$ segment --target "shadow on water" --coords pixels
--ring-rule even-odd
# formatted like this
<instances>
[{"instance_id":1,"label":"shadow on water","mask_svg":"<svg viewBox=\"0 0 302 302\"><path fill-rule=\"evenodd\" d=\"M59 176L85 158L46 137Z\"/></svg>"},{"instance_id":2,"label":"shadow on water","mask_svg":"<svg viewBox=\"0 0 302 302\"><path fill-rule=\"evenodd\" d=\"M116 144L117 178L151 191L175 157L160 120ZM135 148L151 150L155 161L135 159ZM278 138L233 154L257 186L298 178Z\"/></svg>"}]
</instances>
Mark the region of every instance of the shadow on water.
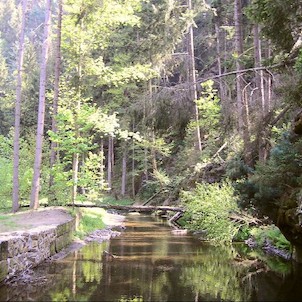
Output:
<instances>
[{"instance_id":1,"label":"shadow on water","mask_svg":"<svg viewBox=\"0 0 302 302\"><path fill-rule=\"evenodd\" d=\"M174 235L164 221L147 216L129 216L127 220L126 229L121 236L115 238L108 242L90 244L61 260L51 264L47 263L42 265L35 270L35 278L31 284L16 283L9 286L0 286L0 301L32 300L37 301L296 301L302 300L302 266L293 266L289 263L273 257L265 257L265 262L256 259L253 251L242 245L226 246L219 247L204 243L189 235Z\"/></svg>"}]
</instances>

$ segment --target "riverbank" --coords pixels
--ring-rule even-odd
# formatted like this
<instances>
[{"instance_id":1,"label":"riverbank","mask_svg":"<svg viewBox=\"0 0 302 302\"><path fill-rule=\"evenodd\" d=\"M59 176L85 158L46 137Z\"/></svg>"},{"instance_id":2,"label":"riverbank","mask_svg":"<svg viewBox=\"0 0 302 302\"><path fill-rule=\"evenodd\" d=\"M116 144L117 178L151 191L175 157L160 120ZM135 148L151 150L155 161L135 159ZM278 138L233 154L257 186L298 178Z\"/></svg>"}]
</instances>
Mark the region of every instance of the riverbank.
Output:
<instances>
[{"instance_id":1,"label":"riverbank","mask_svg":"<svg viewBox=\"0 0 302 302\"><path fill-rule=\"evenodd\" d=\"M81 239L75 237L78 228L81 227L81 222L86 216L77 211L76 215L71 215L70 211L61 207L51 208L27 211L14 214L1 215L0 236L1 252L0 256L1 274L1 281L8 282L14 282L22 280L26 282L32 281L30 272L32 268L40 264L45 261L54 261L63 258L72 252L82 247L86 244L92 241L102 242L120 234L115 228L123 229L124 216L110 213L104 212L102 216L96 216L96 220L101 220L105 228L101 230L94 230Z\"/></svg>"}]
</instances>

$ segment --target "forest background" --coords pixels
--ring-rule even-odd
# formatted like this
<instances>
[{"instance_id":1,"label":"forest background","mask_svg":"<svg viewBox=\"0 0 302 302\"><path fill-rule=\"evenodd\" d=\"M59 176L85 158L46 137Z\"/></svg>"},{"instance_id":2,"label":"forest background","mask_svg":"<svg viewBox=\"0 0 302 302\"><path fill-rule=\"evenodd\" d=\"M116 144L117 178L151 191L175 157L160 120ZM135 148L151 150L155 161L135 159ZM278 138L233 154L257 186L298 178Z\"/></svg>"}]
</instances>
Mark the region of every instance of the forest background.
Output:
<instances>
[{"instance_id":1,"label":"forest background","mask_svg":"<svg viewBox=\"0 0 302 302\"><path fill-rule=\"evenodd\" d=\"M203 229L206 224L210 236L215 237L227 228L232 239L242 224L234 228L227 219L232 211L240 221L241 211L263 218L271 219L292 243L299 245L301 196L302 142L299 136L302 132L301 114L302 66L302 5L300 1L278 0L128 0L18 0L12 1L0 0L0 182L1 208L12 208L15 213L22 204L38 209L40 203L55 205L87 201L99 204L117 199L144 201L151 199L154 204L185 204L188 210L186 220L194 224L196 229ZM209 223L219 220L221 226L210 232Z\"/></svg>"}]
</instances>

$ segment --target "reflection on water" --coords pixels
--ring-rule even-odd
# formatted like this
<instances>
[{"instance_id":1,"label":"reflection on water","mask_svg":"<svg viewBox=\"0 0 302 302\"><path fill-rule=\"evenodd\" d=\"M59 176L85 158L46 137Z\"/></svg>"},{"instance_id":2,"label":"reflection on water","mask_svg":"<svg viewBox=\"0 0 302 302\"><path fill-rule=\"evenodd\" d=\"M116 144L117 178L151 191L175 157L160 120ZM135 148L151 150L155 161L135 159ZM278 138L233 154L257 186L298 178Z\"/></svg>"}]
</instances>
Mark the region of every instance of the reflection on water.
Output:
<instances>
[{"instance_id":1,"label":"reflection on water","mask_svg":"<svg viewBox=\"0 0 302 302\"><path fill-rule=\"evenodd\" d=\"M302 296L302 272L301 267L291 267L290 263L286 263L274 258L265 258L266 262L256 261L252 252L242 245L230 247L218 247L203 243L189 235L173 235L170 228L161 220L156 220L148 216L129 216L125 231L121 236L100 244L94 243L86 246L62 260L55 263L41 266L36 270L37 278L43 281L25 285L17 284L13 287L0 287L0 300L73 301L208 301L289 301L300 300ZM114 254L114 258L104 256L104 251Z\"/></svg>"}]
</instances>

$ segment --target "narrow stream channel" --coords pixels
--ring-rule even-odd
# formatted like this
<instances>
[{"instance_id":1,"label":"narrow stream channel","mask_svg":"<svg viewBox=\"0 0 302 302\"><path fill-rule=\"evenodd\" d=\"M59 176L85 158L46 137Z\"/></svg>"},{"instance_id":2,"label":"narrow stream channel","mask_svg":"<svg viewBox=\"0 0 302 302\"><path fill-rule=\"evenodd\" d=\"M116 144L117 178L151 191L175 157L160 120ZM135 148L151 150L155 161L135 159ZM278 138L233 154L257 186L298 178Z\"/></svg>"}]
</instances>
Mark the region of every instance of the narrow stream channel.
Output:
<instances>
[{"instance_id":1,"label":"narrow stream channel","mask_svg":"<svg viewBox=\"0 0 302 302\"><path fill-rule=\"evenodd\" d=\"M302 266L293 267L291 263L281 261L279 258L257 255L242 244L230 247L218 247L204 243L190 235L175 235L171 233L171 228L162 220L148 216L134 216L128 215L126 225L126 229L121 236L115 238L108 242L90 244L71 254L64 259L51 264L44 264L35 270L36 278L32 283L24 284L20 283L0 287L0 301L135 301L140 302L149 301L300 301L302 296ZM104 256L104 250L114 255L113 259ZM256 256L261 257L264 262L255 260Z\"/></svg>"}]
</instances>

